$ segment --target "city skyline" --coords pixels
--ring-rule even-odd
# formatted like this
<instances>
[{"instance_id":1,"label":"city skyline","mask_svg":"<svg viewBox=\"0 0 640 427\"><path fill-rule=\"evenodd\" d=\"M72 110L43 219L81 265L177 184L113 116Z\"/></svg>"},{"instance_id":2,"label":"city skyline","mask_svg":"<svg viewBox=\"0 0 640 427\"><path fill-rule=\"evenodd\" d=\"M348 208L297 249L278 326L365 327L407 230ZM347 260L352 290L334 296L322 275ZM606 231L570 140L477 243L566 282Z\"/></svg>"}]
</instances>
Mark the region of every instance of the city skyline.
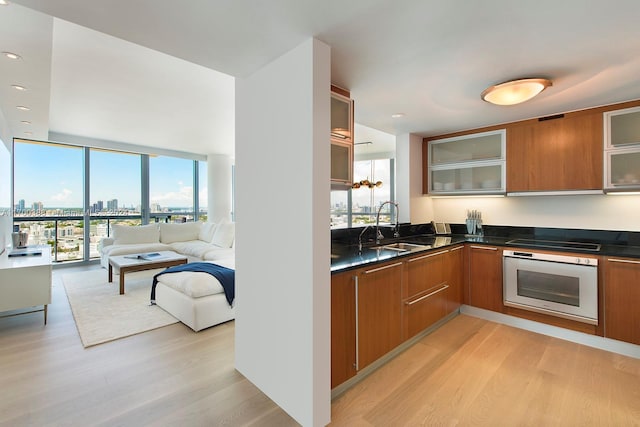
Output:
<instances>
[{"instance_id":1,"label":"city skyline","mask_svg":"<svg viewBox=\"0 0 640 427\"><path fill-rule=\"evenodd\" d=\"M55 145L20 143L14 145L14 205L23 198L27 207L36 202L42 202L45 209L82 209L83 205L83 150L78 147L70 147ZM138 207L141 203L141 166L140 155L98 150L90 150L90 183L91 205L99 200L107 201L117 199L122 207ZM154 156L149 159L150 203L166 207L177 208L193 207L193 160L162 156ZM207 206L207 184L206 175L200 179L199 203L202 208ZM201 161L201 169L206 170L206 163Z\"/></svg>"}]
</instances>

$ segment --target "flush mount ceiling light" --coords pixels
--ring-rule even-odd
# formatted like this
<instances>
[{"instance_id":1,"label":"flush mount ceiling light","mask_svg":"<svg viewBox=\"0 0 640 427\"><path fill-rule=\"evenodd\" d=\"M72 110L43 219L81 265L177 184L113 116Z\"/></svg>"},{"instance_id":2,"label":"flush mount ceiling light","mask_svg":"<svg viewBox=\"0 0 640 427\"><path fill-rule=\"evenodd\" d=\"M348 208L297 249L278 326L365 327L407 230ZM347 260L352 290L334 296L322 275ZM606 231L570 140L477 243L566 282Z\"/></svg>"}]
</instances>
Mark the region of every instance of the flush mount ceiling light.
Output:
<instances>
[{"instance_id":1,"label":"flush mount ceiling light","mask_svg":"<svg viewBox=\"0 0 640 427\"><path fill-rule=\"evenodd\" d=\"M13 88L19 91L26 91L27 89L26 87L19 85L13 84L15 85L12 85Z\"/></svg>"},{"instance_id":2,"label":"flush mount ceiling light","mask_svg":"<svg viewBox=\"0 0 640 427\"><path fill-rule=\"evenodd\" d=\"M15 59L13 60L21 59L21 56L11 52L5 51L1 53L3 54L2 55L10 59Z\"/></svg>"},{"instance_id":3,"label":"flush mount ceiling light","mask_svg":"<svg viewBox=\"0 0 640 427\"><path fill-rule=\"evenodd\" d=\"M405 116L405 114L403 113L395 113L390 116L393 118L400 118Z\"/></svg>"},{"instance_id":4,"label":"flush mount ceiling light","mask_svg":"<svg viewBox=\"0 0 640 427\"><path fill-rule=\"evenodd\" d=\"M31 125L32 122L27 120L23 120L20 122L26 125Z\"/></svg>"},{"instance_id":5,"label":"flush mount ceiling light","mask_svg":"<svg viewBox=\"0 0 640 427\"><path fill-rule=\"evenodd\" d=\"M16 106L16 108L22 111L29 111L30 109L29 107L18 105L20 106Z\"/></svg>"},{"instance_id":6,"label":"flush mount ceiling light","mask_svg":"<svg viewBox=\"0 0 640 427\"><path fill-rule=\"evenodd\" d=\"M536 96L546 88L553 85L550 80L542 78L528 78L509 81L492 86L482 92L481 97L484 101L498 105L515 105L526 101Z\"/></svg>"}]
</instances>

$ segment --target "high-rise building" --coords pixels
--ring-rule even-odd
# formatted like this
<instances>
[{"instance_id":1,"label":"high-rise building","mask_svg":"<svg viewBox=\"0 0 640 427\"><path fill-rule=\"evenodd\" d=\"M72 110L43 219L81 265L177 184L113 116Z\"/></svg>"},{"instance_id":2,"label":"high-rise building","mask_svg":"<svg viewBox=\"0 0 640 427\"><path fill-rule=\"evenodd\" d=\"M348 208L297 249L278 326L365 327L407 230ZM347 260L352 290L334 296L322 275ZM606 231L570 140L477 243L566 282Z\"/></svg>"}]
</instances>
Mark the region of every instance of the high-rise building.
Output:
<instances>
[{"instance_id":1,"label":"high-rise building","mask_svg":"<svg viewBox=\"0 0 640 427\"><path fill-rule=\"evenodd\" d=\"M98 200L96 203L96 212L100 212L104 209L104 205L102 200Z\"/></svg>"},{"instance_id":2,"label":"high-rise building","mask_svg":"<svg viewBox=\"0 0 640 427\"><path fill-rule=\"evenodd\" d=\"M41 202L34 202L32 205L32 209L37 213L39 213L43 212L43 203Z\"/></svg>"},{"instance_id":3,"label":"high-rise building","mask_svg":"<svg viewBox=\"0 0 640 427\"><path fill-rule=\"evenodd\" d=\"M24 199L20 199L18 203L18 207L17 208L20 212L24 212L25 210L25 201Z\"/></svg>"},{"instance_id":4,"label":"high-rise building","mask_svg":"<svg viewBox=\"0 0 640 427\"><path fill-rule=\"evenodd\" d=\"M117 199L114 199L107 201L107 210L111 212L116 212L118 209L118 201Z\"/></svg>"}]
</instances>

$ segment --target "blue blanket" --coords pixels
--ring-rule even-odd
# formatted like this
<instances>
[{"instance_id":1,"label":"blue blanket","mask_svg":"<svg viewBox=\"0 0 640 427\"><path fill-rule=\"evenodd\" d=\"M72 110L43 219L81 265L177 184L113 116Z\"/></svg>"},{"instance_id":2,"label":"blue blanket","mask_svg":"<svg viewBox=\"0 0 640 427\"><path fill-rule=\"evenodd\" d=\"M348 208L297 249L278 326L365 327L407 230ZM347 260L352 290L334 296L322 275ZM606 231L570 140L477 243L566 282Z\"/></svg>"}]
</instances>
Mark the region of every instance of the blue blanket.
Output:
<instances>
[{"instance_id":1,"label":"blue blanket","mask_svg":"<svg viewBox=\"0 0 640 427\"><path fill-rule=\"evenodd\" d=\"M218 280L222 286L228 303L232 306L235 296L235 270L230 269L216 264L205 262L197 262L193 263L189 263L167 268L153 277L153 280L151 292L151 304L155 306L155 291L159 276L163 274L189 271L192 272L202 272L210 274Z\"/></svg>"}]
</instances>

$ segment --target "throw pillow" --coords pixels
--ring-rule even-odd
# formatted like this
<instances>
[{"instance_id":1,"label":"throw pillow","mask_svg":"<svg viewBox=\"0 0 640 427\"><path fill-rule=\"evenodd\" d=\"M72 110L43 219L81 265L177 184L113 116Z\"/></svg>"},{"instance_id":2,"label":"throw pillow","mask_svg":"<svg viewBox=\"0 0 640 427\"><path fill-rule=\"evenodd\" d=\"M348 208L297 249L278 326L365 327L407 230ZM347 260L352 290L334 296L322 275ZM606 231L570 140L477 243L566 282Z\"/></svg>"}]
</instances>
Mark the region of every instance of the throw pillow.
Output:
<instances>
[{"instance_id":1,"label":"throw pillow","mask_svg":"<svg viewBox=\"0 0 640 427\"><path fill-rule=\"evenodd\" d=\"M114 241L114 245L129 244L158 243L159 241L159 229L157 224L147 224L149 225L137 226L117 225L113 225L112 229Z\"/></svg>"},{"instance_id":2,"label":"throw pillow","mask_svg":"<svg viewBox=\"0 0 640 427\"><path fill-rule=\"evenodd\" d=\"M213 236L212 243L217 246L225 248L230 248L234 242L235 232L235 223L220 223L216 228Z\"/></svg>"},{"instance_id":3,"label":"throw pillow","mask_svg":"<svg viewBox=\"0 0 640 427\"><path fill-rule=\"evenodd\" d=\"M213 237L216 227L216 223L210 222L205 222L201 225L198 239L200 240L209 243L212 241Z\"/></svg>"},{"instance_id":4,"label":"throw pillow","mask_svg":"<svg viewBox=\"0 0 640 427\"><path fill-rule=\"evenodd\" d=\"M187 222L185 223L160 223L160 242L167 244L178 242L197 240L199 235L201 223L199 222Z\"/></svg>"}]
</instances>

